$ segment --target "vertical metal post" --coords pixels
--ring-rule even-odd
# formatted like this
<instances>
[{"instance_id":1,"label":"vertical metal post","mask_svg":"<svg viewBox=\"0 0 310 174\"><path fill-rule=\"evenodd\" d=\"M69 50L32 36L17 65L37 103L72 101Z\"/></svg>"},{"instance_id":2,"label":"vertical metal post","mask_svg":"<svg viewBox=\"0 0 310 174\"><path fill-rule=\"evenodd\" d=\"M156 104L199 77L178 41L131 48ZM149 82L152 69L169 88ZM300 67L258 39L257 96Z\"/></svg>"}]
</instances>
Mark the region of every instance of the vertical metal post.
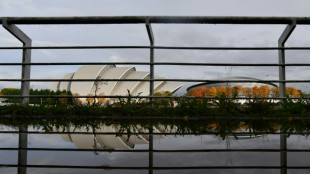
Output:
<instances>
[{"instance_id":1,"label":"vertical metal post","mask_svg":"<svg viewBox=\"0 0 310 174\"><path fill-rule=\"evenodd\" d=\"M29 102L29 98L25 98L24 96L29 96L30 86L30 81L23 81L26 80L30 80L31 65L22 65L22 73L21 78L22 80L21 85L21 89L22 103L25 104ZM32 40L23 32L15 25L11 24L8 24L7 20L3 20L2 23L3 27L7 30L19 40L22 42L24 47L31 47L32 43ZM22 63L31 63L31 49L23 49L23 52Z\"/></svg>"},{"instance_id":2,"label":"vertical metal post","mask_svg":"<svg viewBox=\"0 0 310 174\"><path fill-rule=\"evenodd\" d=\"M296 26L296 22L295 20L291 22L293 23L288 25L287 26L280 37L278 41L278 47L284 47L285 45L285 43L295 28ZM286 66L283 65L279 66L279 80L284 81L286 80L286 76L285 67ZM280 97L282 98L286 96L286 84L285 82L281 82L279 83L280 91ZM284 49L280 49L279 52L279 64L285 64L285 51ZM282 99L280 100L282 104L284 100Z\"/></svg>"},{"instance_id":3,"label":"vertical metal post","mask_svg":"<svg viewBox=\"0 0 310 174\"><path fill-rule=\"evenodd\" d=\"M287 147L287 138L285 132L281 126L280 142L280 146L281 152L280 156L281 174L286 174L287 172L287 151L286 153ZM289 37L296 27L296 21L292 21L292 24L287 25L287 26L280 37L278 41L278 47L285 47L285 43ZM287 80L286 79L285 65L281 65L280 67L279 65L279 80L283 81ZM286 96L286 84L285 82L281 82L279 83L280 91L280 97L282 98ZM285 51L284 49L280 49L279 52L279 64L285 64ZM283 103L284 99L281 99L281 103Z\"/></svg>"},{"instance_id":4,"label":"vertical metal post","mask_svg":"<svg viewBox=\"0 0 310 174\"><path fill-rule=\"evenodd\" d=\"M279 173L283 174L287 174L287 150L286 152L287 148L287 136L285 130L284 131L281 127L280 142L280 151L281 149L280 156L280 160L281 172Z\"/></svg>"},{"instance_id":5,"label":"vertical metal post","mask_svg":"<svg viewBox=\"0 0 310 174\"><path fill-rule=\"evenodd\" d=\"M152 96L154 95L154 66L154 48L150 48L150 81L151 79L150 84L149 95ZM150 46L154 46L154 38L152 28L150 22L149 24L149 20L147 20L146 23L146 27L149 38L150 44ZM153 98L151 96L150 101L151 102L153 102Z\"/></svg>"},{"instance_id":6,"label":"vertical metal post","mask_svg":"<svg viewBox=\"0 0 310 174\"><path fill-rule=\"evenodd\" d=\"M19 147L18 154L18 174L26 174L27 172L27 167L25 167L27 164L27 150L20 150L27 148L28 140L28 134L26 133L28 129L27 126L20 126L19 129L19 136L18 149Z\"/></svg>"},{"instance_id":7,"label":"vertical metal post","mask_svg":"<svg viewBox=\"0 0 310 174\"><path fill-rule=\"evenodd\" d=\"M149 133L149 174L153 174L153 128L152 124L150 124Z\"/></svg>"}]
</instances>

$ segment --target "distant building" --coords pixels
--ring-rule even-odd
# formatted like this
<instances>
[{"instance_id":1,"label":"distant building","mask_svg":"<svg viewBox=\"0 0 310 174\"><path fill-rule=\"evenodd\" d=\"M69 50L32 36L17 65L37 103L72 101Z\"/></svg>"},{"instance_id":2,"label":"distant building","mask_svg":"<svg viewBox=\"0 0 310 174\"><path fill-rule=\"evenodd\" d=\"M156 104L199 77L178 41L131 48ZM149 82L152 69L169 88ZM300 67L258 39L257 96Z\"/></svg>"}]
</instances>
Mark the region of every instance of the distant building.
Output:
<instances>
[{"instance_id":1,"label":"distant building","mask_svg":"<svg viewBox=\"0 0 310 174\"><path fill-rule=\"evenodd\" d=\"M272 88L278 86L272 83L267 83L259 82L263 80L254 78L238 76L233 76L229 77L226 77L214 79L209 82L203 83L199 83L191 86L187 88L188 95L200 97L200 96L215 97L219 97L224 93L226 97L232 97L245 98L236 100L237 102L242 103L246 103L246 98L253 97L263 97L261 98L270 97L276 97L278 88ZM254 81L252 82L221 82L226 80L231 81Z\"/></svg>"},{"instance_id":2,"label":"distant building","mask_svg":"<svg viewBox=\"0 0 310 174\"><path fill-rule=\"evenodd\" d=\"M192 89L199 88L204 86L208 88L213 87L217 88L221 86L230 87L240 86L243 87L251 88L255 86L260 87L258 86L266 85L272 87L276 87L278 86L272 83L263 83L258 81L262 81L261 79L251 78L252 77L235 76L231 76L229 77L223 77L215 79L212 79L213 82L199 83L191 86L187 88L187 91L189 91ZM219 81L226 81L224 80L233 81L239 81L237 80L244 81L255 81L253 82L216 82ZM256 81L258 82L255 82Z\"/></svg>"},{"instance_id":3,"label":"distant building","mask_svg":"<svg viewBox=\"0 0 310 174\"><path fill-rule=\"evenodd\" d=\"M143 96L149 96L149 81L103 81L99 82L91 81L80 82L76 81L63 81L53 83L51 89L55 91L58 90L67 90L82 96L85 95L102 95L107 96L111 95L120 96L124 96L128 95L128 91L130 91L130 95L134 96L138 95ZM75 72L64 75L63 79L114 79L149 79L150 77L149 72L136 71L135 67L117 67L113 65L90 65L81 67ZM183 85L176 83L172 82L160 81L154 81L154 91L157 92L169 91L169 92L173 93L179 89ZM158 79L164 79L161 77L154 77Z\"/></svg>"}]
</instances>

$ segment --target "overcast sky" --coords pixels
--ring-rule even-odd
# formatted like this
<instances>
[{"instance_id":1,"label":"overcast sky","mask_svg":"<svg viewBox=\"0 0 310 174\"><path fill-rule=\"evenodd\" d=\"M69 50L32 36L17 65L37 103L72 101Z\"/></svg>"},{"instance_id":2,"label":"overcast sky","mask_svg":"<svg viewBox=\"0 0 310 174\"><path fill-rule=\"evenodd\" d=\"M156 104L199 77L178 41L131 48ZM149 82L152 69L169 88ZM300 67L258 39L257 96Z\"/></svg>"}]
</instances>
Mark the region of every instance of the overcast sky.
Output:
<instances>
[{"instance_id":1,"label":"overcast sky","mask_svg":"<svg viewBox=\"0 0 310 174\"><path fill-rule=\"evenodd\" d=\"M191 0L157 0L151 1L141 0L37 0L0 0L0 17L21 16L135 16L260 16L295 16L310 17L310 0L304 0ZM285 27L284 25L182 25L156 24L152 25L155 37L155 44L161 46L277 46L277 41ZM136 25L37 25L18 25L33 41L33 46L72 45L149 45L147 34L144 24ZM192 62L207 62L256 63L277 63L278 59L277 51L215 51L155 50L155 61L161 62L165 61ZM149 50L32 50L32 62L66 62L73 61L77 62L88 61L149 61ZM155 69L155 75L170 78L189 78L212 79L224 76L247 76L269 80L278 80L278 67L262 67L258 68L248 67L202 67L160 66ZM77 71L79 66L38 67L32 67L31 78L60 78L66 73ZM298 26L287 42L286 46L310 46L310 26ZM308 67L289 67L287 71L287 79L310 80L310 72ZM309 63L309 51L287 51L287 63ZM0 28L0 46L22 46L19 42L3 28ZM0 50L1 62L21 62L21 51L6 51ZM0 67L0 78L20 78L20 67ZM33 88L49 88L51 83L31 83ZM4 87L18 87L18 83L0 82L0 89ZM309 84L293 84L300 89L307 91ZM149 67L143 66L137 66L137 70L147 71ZM189 85L185 83L182 91Z\"/></svg>"}]
</instances>

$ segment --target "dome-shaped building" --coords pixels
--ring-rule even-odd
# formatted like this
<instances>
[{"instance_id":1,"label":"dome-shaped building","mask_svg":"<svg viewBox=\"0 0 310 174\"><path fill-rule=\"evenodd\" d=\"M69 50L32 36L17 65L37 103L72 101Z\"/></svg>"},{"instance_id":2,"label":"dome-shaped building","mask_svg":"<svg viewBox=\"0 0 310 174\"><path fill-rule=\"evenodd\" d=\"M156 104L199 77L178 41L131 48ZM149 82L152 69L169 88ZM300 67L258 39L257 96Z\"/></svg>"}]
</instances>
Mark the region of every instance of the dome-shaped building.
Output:
<instances>
[{"instance_id":1,"label":"dome-shaped building","mask_svg":"<svg viewBox=\"0 0 310 174\"><path fill-rule=\"evenodd\" d=\"M85 81L81 82L77 81L62 81L53 83L51 89L55 91L60 90L66 90L70 91L74 94L77 94L81 96L92 95L98 95L103 94L106 96L124 96L128 95L128 91L130 91L130 95L134 96L138 95L143 96L149 96L149 87L150 83L147 81L103 81L99 82L91 81ZM63 79L102 79L102 80L107 79L149 79L150 75L148 72L138 71L133 67L117 67L113 65L89 65L80 67L77 71L73 73L69 73L63 76ZM179 89L183 85L176 83L172 82L160 81L154 81L154 92L159 92L168 91L173 93ZM159 79L159 77L155 77L155 79ZM161 76L160 79L164 79Z\"/></svg>"},{"instance_id":2,"label":"dome-shaped building","mask_svg":"<svg viewBox=\"0 0 310 174\"><path fill-rule=\"evenodd\" d=\"M241 103L245 103L247 98L253 97L254 98L260 98L277 97L279 88L275 84L267 82L262 82L262 80L254 78L238 76L232 76L230 77L226 77L214 79L209 82L195 84L187 88L187 95L191 96L204 97L220 97L224 95L227 97L238 97L237 102ZM243 82L237 82L239 81L245 81Z\"/></svg>"},{"instance_id":3,"label":"dome-shaped building","mask_svg":"<svg viewBox=\"0 0 310 174\"><path fill-rule=\"evenodd\" d=\"M236 76L230 76L228 77L223 77L211 80L212 82L199 83L191 86L187 88L187 91L189 91L192 89L199 88L204 86L208 88L213 87L217 88L223 86L227 87L231 87L240 86L248 88L252 88L256 86L258 87L261 86L266 85L272 87L276 87L278 86L272 83L263 83L259 81L263 81L261 79L251 78L252 77ZM254 81L252 82L221 82L226 80L229 81ZM220 82L217 82L218 81Z\"/></svg>"}]
</instances>

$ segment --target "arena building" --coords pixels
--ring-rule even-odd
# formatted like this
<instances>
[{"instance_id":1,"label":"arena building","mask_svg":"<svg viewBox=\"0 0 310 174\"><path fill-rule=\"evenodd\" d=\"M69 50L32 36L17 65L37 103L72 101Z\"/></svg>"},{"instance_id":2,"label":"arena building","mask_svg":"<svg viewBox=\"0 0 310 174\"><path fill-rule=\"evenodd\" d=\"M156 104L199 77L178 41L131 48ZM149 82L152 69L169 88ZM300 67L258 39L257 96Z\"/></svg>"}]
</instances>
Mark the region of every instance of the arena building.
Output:
<instances>
[{"instance_id":1,"label":"arena building","mask_svg":"<svg viewBox=\"0 0 310 174\"><path fill-rule=\"evenodd\" d=\"M245 88L252 88L256 86L259 87L265 85L269 86L270 87L276 87L278 86L272 83L263 83L259 81L263 81L261 79L251 78L252 77L236 76L231 76L229 77L224 77L210 80L214 82L199 83L191 86L187 88L187 91L189 91L192 89L204 87L208 87L207 88L213 87L217 88L222 86L229 87L241 86ZM216 82L219 81L227 81L225 80L230 81L254 81L252 82Z\"/></svg>"},{"instance_id":2,"label":"arena building","mask_svg":"<svg viewBox=\"0 0 310 174\"><path fill-rule=\"evenodd\" d=\"M143 96L149 96L149 87L150 83L147 81L99 81L101 82L89 81L82 82L74 81L62 81L53 83L51 89L55 91L60 90L65 90L70 91L74 94L77 94L81 96L91 95L118 96L124 96L128 95L128 90L130 93L130 95L134 96L138 95ZM89 65L80 67L77 71L73 73L69 73L63 76L63 79L102 79L150 79L150 75L149 72L138 71L133 67L117 67L114 65ZM154 92L159 92L168 91L173 93L179 89L183 85L177 83L162 81L154 81ZM165 79L162 77L155 77L155 79Z\"/></svg>"}]
</instances>

